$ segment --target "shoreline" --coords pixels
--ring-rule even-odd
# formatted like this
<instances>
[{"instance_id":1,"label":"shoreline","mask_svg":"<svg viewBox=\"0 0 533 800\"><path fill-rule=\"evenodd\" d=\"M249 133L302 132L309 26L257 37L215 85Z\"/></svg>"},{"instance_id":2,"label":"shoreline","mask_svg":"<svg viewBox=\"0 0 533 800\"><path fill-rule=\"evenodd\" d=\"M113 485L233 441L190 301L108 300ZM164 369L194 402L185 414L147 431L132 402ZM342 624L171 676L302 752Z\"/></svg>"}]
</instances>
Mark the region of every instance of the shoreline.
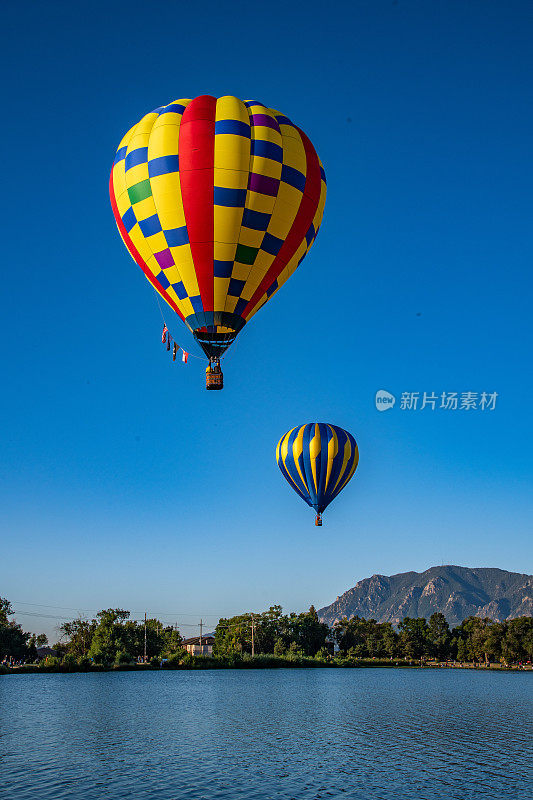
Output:
<instances>
[{"instance_id":1,"label":"shoreline","mask_svg":"<svg viewBox=\"0 0 533 800\"><path fill-rule=\"evenodd\" d=\"M533 672L533 664L515 664L505 665L497 663L483 664L468 662L449 663L445 662L430 662L420 663L414 660L409 662L373 660L358 660L347 663L332 661L328 662L312 659L293 661L272 658L264 659L259 658L230 663L209 658L203 658L195 664L153 664L147 663L112 665L49 665L29 664L14 666L0 665L0 675L31 674L107 673L112 672L183 671L221 670L292 669L348 669L375 668L433 670L437 669L456 670L472 670L480 672L496 671L503 672Z\"/></svg>"}]
</instances>

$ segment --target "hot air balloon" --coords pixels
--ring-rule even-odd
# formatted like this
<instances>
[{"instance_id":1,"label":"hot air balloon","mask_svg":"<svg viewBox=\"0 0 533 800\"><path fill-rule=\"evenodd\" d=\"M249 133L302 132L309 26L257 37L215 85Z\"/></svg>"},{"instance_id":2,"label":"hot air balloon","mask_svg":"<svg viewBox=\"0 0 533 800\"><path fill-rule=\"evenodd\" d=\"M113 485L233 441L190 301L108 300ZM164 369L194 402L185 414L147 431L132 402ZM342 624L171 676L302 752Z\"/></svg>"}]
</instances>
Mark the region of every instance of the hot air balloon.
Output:
<instances>
[{"instance_id":1,"label":"hot air balloon","mask_svg":"<svg viewBox=\"0 0 533 800\"><path fill-rule=\"evenodd\" d=\"M331 424L315 422L296 427L285 433L277 445L276 458L279 468L289 484L304 501L316 511L315 525L322 526L322 512L347 484L354 474L358 464L359 455L357 443L352 435L340 427Z\"/></svg>"},{"instance_id":2,"label":"hot air balloon","mask_svg":"<svg viewBox=\"0 0 533 800\"><path fill-rule=\"evenodd\" d=\"M209 360L206 384L208 389L222 389L221 357L245 325L293 273L314 242L321 223L326 195L325 172L309 138L288 118L256 101L244 102L233 96L218 98L207 96L176 100L147 114L125 134L117 151L110 179L110 196L116 222L125 245L152 285L192 332Z\"/></svg>"}]
</instances>

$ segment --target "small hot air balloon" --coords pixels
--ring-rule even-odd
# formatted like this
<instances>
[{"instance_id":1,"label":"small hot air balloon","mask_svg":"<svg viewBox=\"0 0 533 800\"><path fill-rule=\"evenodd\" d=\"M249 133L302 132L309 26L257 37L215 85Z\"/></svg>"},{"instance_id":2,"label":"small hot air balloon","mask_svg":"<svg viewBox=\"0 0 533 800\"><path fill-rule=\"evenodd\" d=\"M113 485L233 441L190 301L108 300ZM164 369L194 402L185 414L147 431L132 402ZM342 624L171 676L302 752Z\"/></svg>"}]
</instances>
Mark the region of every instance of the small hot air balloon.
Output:
<instances>
[{"instance_id":1,"label":"small hot air balloon","mask_svg":"<svg viewBox=\"0 0 533 800\"><path fill-rule=\"evenodd\" d=\"M110 196L116 222L127 249L161 296L190 329L209 360L206 381L207 388L222 388L220 358L247 322L293 273L316 239L322 218L326 193L325 172L309 138L284 115L256 101L244 102L235 97L200 96L194 99L180 99L153 110L132 127L119 144L110 179Z\"/></svg>"},{"instance_id":2,"label":"small hot air balloon","mask_svg":"<svg viewBox=\"0 0 533 800\"><path fill-rule=\"evenodd\" d=\"M276 451L276 460L283 475L289 484L306 503L316 510L315 525L322 525L322 512L347 484L354 474L358 464L359 457L357 443L352 435L338 426L325 423L309 423L292 429L285 434L278 443Z\"/></svg>"}]
</instances>

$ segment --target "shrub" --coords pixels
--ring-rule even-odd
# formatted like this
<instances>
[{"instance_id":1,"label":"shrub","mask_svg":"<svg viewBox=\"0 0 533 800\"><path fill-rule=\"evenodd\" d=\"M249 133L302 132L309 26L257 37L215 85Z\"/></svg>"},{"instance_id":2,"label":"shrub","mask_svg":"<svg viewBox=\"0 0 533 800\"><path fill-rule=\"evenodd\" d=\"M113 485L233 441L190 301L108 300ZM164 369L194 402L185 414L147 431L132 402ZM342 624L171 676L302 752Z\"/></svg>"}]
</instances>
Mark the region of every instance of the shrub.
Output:
<instances>
[{"instance_id":1,"label":"shrub","mask_svg":"<svg viewBox=\"0 0 533 800\"><path fill-rule=\"evenodd\" d=\"M62 658L61 666L68 671L75 671L78 665L76 657L72 653L68 653Z\"/></svg>"},{"instance_id":2,"label":"shrub","mask_svg":"<svg viewBox=\"0 0 533 800\"><path fill-rule=\"evenodd\" d=\"M164 661L161 665L162 668L171 669L176 669L180 667L184 664L184 660L187 655L187 651L182 647L175 652L169 655L166 661Z\"/></svg>"},{"instance_id":3,"label":"shrub","mask_svg":"<svg viewBox=\"0 0 533 800\"><path fill-rule=\"evenodd\" d=\"M302 649L298 646L296 642L292 642L288 650L286 657L291 661L299 661L304 658L304 653Z\"/></svg>"},{"instance_id":4,"label":"shrub","mask_svg":"<svg viewBox=\"0 0 533 800\"><path fill-rule=\"evenodd\" d=\"M107 652L103 650L96 648L91 648L90 652L92 656L94 664L105 666L110 666L111 662L109 661Z\"/></svg>"},{"instance_id":5,"label":"shrub","mask_svg":"<svg viewBox=\"0 0 533 800\"><path fill-rule=\"evenodd\" d=\"M125 651L126 650L122 650L117 652L115 659L115 665L128 665L133 663L133 659L130 654Z\"/></svg>"}]
</instances>

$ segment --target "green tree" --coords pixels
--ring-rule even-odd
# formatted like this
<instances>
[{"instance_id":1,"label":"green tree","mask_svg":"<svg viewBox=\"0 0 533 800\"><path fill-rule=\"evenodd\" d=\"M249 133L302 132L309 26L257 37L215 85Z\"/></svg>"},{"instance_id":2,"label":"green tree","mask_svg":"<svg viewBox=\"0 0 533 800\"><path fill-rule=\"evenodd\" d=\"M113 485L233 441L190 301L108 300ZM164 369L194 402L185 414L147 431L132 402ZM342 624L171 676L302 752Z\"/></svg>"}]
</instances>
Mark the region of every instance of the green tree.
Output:
<instances>
[{"instance_id":1,"label":"green tree","mask_svg":"<svg viewBox=\"0 0 533 800\"><path fill-rule=\"evenodd\" d=\"M508 621L505 633L502 639L502 653L507 663L533 660L533 617L522 616Z\"/></svg>"},{"instance_id":2,"label":"green tree","mask_svg":"<svg viewBox=\"0 0 533 800\"><path fill-rule=\"evenodd\" d=\"M86 656L89 652L94 634L98 625L97 619L89 620L79 618L74 620L65 622L59 627L60 639L67 639L64 643L66 652L72 654L78 658Z\"/></svg>"},{"instance_id":3,"label":"green tree","mask_svg":"<svg viewBox=\"0 0 533 800\"><path fill-rule=\"evenodd\" d=\"M129 616L131 612L120 609L108 609L99 612L97 615L98 623L95 629L88 655L98 664L111 664L115 661L118 652L126 649L127 638L123 623Z\"/></svg>"},{"instance_id":4,"label":"green tree","mask_svg":"<svg viewBox=\"0 0 533 800\"><path fill-rule=\"evenodd\" d=\"M430 645L428 637L428 626L425 618L413 618L405 617L399 624L399 645L402 655L411 658L420 659L430 654Z\"/></svg>"},{"instance_id":5,"label":"green tree","mask_svg":"<svg viewBox=\"0 0 533 800\"><path fill-rule=\"evenodd\" d=\"M489 661L500 661L502 657L502 644L506 631L507 627L506 623L500 623L494 622L488 626L485 637L485 652Z\"/></svg>"},{"instance_id":6,"label":"green tree","mask_svg":"<svg viewBox=\"0 0 533 800\"><path fill-rule=\"evenodd\" d=\"M221 618L218 623L215 629L214 644L213 651L215 655L228 655L234 653L242 653L247 652L251 653L251 618L249 614L235 616L230 618Z\"/></svg>"},{"instance_id":7,"label":"green tree","mask_svg":"<svg viewBox=\"0 0 533 800\"><path fill-rule=\"evenodd\" d=\"M21 626L14 621L10 621L9 618L14 612L10 602L5 598L0 598L0 661L5 659L24 660L29 658L33 660L35 651L34 643L30 644L31 637L31 633L24 632Z\"/></svg>"},{"instance_id":8,"label":"green tree","mask_svg":"<svg viewBox=\"0 0 533 800\"><path fill-rule=\"evenodd\" d=\"M9 617L14 614L14 612L11 604L7 598L0 597L0 625L6 626L10 624Z\"/></svg>"},{"instance_id":9,"label":"green tree","mask_svg":"<svg viewBox=\"0 0 533 800\"><path fill-rule=\"evenodd\" d=\"M275 643L278 639L282 640L287 649L293 640L294 636L293 626L288 616L284 615L281 605L273 605L266 611L254 616L256 639L256 652L271 654L274 650ZM295 619L297 615L291 613L291 618Z\"/></svg>"},{"instance_id":10,"label":"green tree","mask_svg":"<svg viewBox=\"0 0 533 800\"><path fill-rule=\"evenodd\" d=\"M466 640L460 637L455 639L454 639L456 647L456 657L459 662L464 662L469 660L469 656L467 644Z\"/></svg>"},{"instance_id":11,"label":"green tree","mask_svg":"<svg viewBox=\"0 0 533 800\"><path fill-rule=\"evenodd\" d=\"M276 641L281 640L285 648L289 647L295 636L295 626L298 620L298 615L292 614L290 619L283 615L281 606L277 605L271 607L265 612L253 614L254 632L254 645L255 653L273 653ZM252 613L247 613L229 618L221 618L215 629L215 638L214 651L215 655L229 655L233 653L251 653L252 647ZM314 630L313 625L313 620L303 624L308 639L312 639Z\"/></svg>"},{"instance_id":12,"label":"green tree","mask_svg":"<svg viewBox=\"0 0 533 800\"><path fill-rule=\"evenodd\" d=\"M385 655L391 657L391 658L397 655L398 649L398 635L390 623L383 623L381 626L381 633L383 649Z\"/></svg>"},{"instance_id":13,"label":"green tree","mask_svg":"<svg viewBox=\"0 0 533 800\"><path fill-rule=\"evenodd\" d=\"M440 661L448 659L451 655L451 644L452 638L448 623L443 613L437 612L432 614L429 620L427 634L429 645L429 654Z\"/></svg>"},{"instance_id":14,"label":"green tree","mask_svg":"<svg viewBox=\"0 0 533 800\"><path fill-rule=\"evenodd\" d=\"M284 656L286 653L286 649L283 639L279 638L275 640L273 652L275 656L280 657Z\"/></svg>"},{"instance_id":15,"label":"green tree","mask_svg":"<svg viewBox=\"0 0 533 800\"><path fill-rule=\"evenodd\" d=\"M367 621L357 616L350 618L345 617L337 622L333 629L333 634L341 652L345 654L351 651L352 656L362 658L368 656L368 650L366 637L367 631Z\"/></svg>"},{"instance_id":16,"label":"green tree","mask_svg":"<svg viewBox=\"0 0 533 800\"><path fill-rule=\"evenodd\" d=\"M313 656L324 646L330 631L328 626L320 621L314 606L311 606L308 612L297 614L291 614L289 618L291 642L295 642L306 656Z\"/></svg>"},{"instance_id":17,"label":"green tree","mask_svg":"<svg viewBox=\"0 0 533 800\"><path fill-rule=\"evenodd\" d=\"M183 640L179 632L179 631L170 626L163 629L162 634L163 644L161 653L163 657L170 658L171 656L182 652L182 642Z\"/></svg>"},{"instance_id":18,"label":"green tree","mask_svg":"<svg viewBox=\"0 0 533 800\"><path fill-rule=\"evenodd\" d=\"M482 619L474 616L470 616L463 621L453 632L453 638L455 639L457 647L457 657L462 661L476 661L489 663L489 650L487 643L491 632L492 620L486 618Z\"/></svg>"}]
</instances>

